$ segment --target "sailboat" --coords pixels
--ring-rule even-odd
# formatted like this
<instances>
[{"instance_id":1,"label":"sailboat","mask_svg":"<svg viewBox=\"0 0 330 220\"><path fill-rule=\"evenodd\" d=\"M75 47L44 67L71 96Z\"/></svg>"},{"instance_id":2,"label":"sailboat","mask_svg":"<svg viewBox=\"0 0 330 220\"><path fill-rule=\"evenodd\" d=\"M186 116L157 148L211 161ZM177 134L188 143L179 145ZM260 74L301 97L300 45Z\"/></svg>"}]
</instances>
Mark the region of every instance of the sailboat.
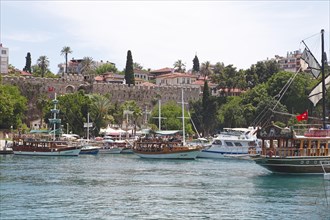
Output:
<instances>
[{"instance_id":1,"label":"sailboat","mask_svg":"<svg viewBox=\"0 0 330 220\"><path fill-rule=\"evenodd\" d=\"M197 156L201 149L201 146L195 146L187 145L185 140L184 111L184 99L183 88L182 90L181 100L182 106L182 139L179 138L180 130L166 131L158 131L154 133L154 137L149 137L138 139L135 143L134 149L133 150L134 154L142 158L155 159L196 159Z\"/></svg>"},{"instance_id":2,"label":"sailboat","mask_svg":"<svg viewBox=\"0 0 330 220\"><path fill-rule=\"evenodd\" d=\"M324 71L325 58L324 47L324 30L321 30L322 48L322 65L321 63L322 80L320 86L316 87L311 93L314 98L310 100L315 104L322 99L323 103L323 123L321 129L319 125L311 125L298 129L298 127L286 128L281 128L273 124L262 128L258 130L257 135L262 141L262 151L261 155L253 157L254 161L259 165L275 173L298 174L321 174L330 172L330 166L324 166L322 165L330 162L330 127L326 124L325 109L325 97L326 79ZM306 55L305 59L314 74L317 68L313 68L317 62L306 45L304 53ZM307 120L308 112L298 116ZM316 92L321 90L321 93Z\"/></svg>"},{"instance_id":3,"label":"sailboat","mask_svg":"<svg viewBox=\"0 0 330 220\"><path fill-rule=\"evenodd\" d=\"M55 99L52 101L55 107L51 111L54 117L52 119L48 119L53 126L53 130L49 132L50 131L45 131L45 133L33 134L23 134L19 133L18 135L14 135L13 140L13 145L12 147L14 155L44 156L78 156L82 148L64 140L60 140L57 136L61 133L61 119L58 119L57 116L59 113L59 109L56 108L58 101L55 93Z\"/></svg>"}]
</instances>

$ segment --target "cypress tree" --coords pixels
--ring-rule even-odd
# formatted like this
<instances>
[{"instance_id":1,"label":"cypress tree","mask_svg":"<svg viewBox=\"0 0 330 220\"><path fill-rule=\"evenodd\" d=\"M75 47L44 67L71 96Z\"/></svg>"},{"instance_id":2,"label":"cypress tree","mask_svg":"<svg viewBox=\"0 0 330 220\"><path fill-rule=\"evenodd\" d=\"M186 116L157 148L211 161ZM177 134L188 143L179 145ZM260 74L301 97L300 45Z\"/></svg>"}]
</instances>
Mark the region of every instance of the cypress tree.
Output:
<instances>
[{"instance_id":1,"label":"cypress tree","mask_svg":"<svg viewBox=\"0 0 330 220\"><path fill-rule=\"evenodd\" d=\"M31 56L30 52L28 52L26 58L26 63L24 69L23 67L23 71L25 71L31 73Z\"/></svg>"},{"instance_id":2,"label":"cypress tree","mask_svg":"<svg viewBox=\"0 0 330 220\"><path fill-rule=\"evenodd\" d=\"M129 87L131 84L135 85L134 73L133 66L133 62L132 55L130 50L128 50L127 54L127 58L125 70L125 77L126 85L127 83Z\"/></svg>"},{"instance_id":3,"label":"cypress tree","mask_svg":"<svg viewBox=\"0 0 330 220\"><path fill-rule=\"evenodd\" d=\"M200 71L200 67L199 60L196 54L193 60L193 72L199 72Z\"/></svg>"}]
</instances>

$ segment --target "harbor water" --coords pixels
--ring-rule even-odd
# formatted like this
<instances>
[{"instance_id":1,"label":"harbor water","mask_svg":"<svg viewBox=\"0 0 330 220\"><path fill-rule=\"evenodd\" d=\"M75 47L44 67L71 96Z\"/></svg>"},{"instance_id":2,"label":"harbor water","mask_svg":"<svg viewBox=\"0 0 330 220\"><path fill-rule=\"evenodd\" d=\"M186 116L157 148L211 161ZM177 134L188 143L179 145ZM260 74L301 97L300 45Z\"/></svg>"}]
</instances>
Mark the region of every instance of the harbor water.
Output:
<instances>
[{"instance_id":1,"label":"harbor water","mask_svg":"<svg viewBox=\"0 0 330 220\"><path fill-rule=\"evenodd\" d=\"M217 160L205 159L189 160L185 161L177 160L151 160L141 159L134 155L81 155L77 157L35 157L8 155L1 155L0 160L0 220L11 219L309 219L330 219L329 181L324 180L322 175L310 176L278 175L272 174L252 161L228 159Z\"/></svg>"}]
</instances>

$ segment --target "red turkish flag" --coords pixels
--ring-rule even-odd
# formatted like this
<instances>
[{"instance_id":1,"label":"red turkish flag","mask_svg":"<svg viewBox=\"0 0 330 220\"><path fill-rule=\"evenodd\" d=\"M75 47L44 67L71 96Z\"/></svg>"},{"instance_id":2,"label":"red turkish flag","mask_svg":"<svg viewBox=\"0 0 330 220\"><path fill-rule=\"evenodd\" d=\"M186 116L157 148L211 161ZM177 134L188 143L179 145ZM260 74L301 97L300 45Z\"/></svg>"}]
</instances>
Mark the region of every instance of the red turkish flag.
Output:
<instances>
[{"instance_id":1,"label":"red turkish flag","mask_svg":"<svg viewBox=\"0 0 330 220\"><path fill-rule=\"evenodd\" d=\"M296 116L297 120L300 121L304 120L308 120L308 111L306 111L301 114Z\"/></svg>"}]
</instances>

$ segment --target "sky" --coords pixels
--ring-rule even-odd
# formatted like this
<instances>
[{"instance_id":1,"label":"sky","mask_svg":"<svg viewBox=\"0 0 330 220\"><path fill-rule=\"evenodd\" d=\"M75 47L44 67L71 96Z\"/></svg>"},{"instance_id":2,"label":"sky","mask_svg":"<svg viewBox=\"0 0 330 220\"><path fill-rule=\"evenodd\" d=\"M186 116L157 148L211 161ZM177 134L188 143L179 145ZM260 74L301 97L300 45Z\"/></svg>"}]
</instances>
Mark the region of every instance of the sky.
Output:
<instances>
[{"instance_id":1,"label":"sky","mask_svg":"<svg viewBox=\"0 0 330 220\"><path fill-rule=\"evenodd\" d=\"M37 60L40 56L47 56L50 62L50 70L54 73L58 72L58 64L65 62L65 57L60 52L64 46L69 46L74 53L68 55L69 59L81 59L85 57L91 57L95 61L107 61L115 63L118 70L123 70L126 64L127 50L132 52L133 62L139 63L146 69L160 69L166 67L173 67L175 62L180 60L186 65L186 69L191 69L193 65L192 61L196 54L201 64L208 61L212 64L221 62L227 65L232 65L238 69L246 69L260 61L273 58L275 55L286 56L287 52L303 49L302 39L311 44L310 49L319 47L320 38L315 39L319 34L321 29L325 29L325 48L329 55L330 7L330 1L305 0L283 1L189 1L185 0L179 1L124 1L81 1L77 0L65 1L47 0L32 1L0 0L0 41L4 47L9 48L9 63L21 70L25 65L27 52L31 53L32 65L36 64Z\"/></svg>"}]
</instances>

